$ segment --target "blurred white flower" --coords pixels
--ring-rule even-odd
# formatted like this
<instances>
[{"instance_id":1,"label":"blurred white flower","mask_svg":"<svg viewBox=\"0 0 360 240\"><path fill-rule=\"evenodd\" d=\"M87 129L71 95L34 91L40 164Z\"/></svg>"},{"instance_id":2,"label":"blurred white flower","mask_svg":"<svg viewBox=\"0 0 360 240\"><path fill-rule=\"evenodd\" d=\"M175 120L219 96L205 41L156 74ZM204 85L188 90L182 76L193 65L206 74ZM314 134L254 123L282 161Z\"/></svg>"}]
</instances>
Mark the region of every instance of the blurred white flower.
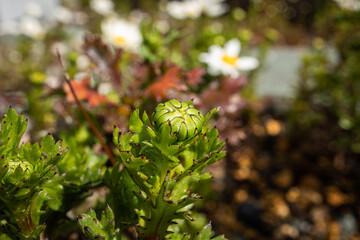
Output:
<instances>
[{"instance_id":1,"label":"blurred white flower","mask_svg":"<svg viewBox=\"0 0 360 240\"><path fill-rule=\"evenodd\" d=\"M102 95L107 95L113 91L114 89L113 85L111 83L107 82L103 82L98 85L98 89L97 89L99 94Z\"/></svg>"},{"instance_id":2,"label":"blurred white flower","mask_svg":"<svg viewBox=\"0 0 360 240\"><path fill-rule=\"evenodd\" d=\"M57 88L61 85L62 81L61 78L60 78L56 76L50 75L45 79L45 83L50 87L53 88Z\"/></svg>"},{"instance_id":3,"label":"blurred white flower","mask_svg":"<svg viewBox=\"0 0 360 240\"><path fill-rule=\"evenodd\" d=\"M113 12L114 6L113 2L110 0L91 0L90 5L91 8L96 12L102 15L108 15Z\"/></svg>"},{"instance_id":4,"label":"blurred white flower","mask_svg":"<svg viewBox=\"0 0 360 240\"><path fill-rule=\"evenodd\" d=\"M73 15L74 19L74 23L79 25L83 25L87 23L89 18L89 17L86 12L82 11L77 11L76 13L75 11Z\"/></svg>"},{"instance_id":5,"label":"blurred white flower","mask_svg":"<svg viewBox=\"0 0 360 240\"><path fill-rule=\"evenodd\" d=\"M247 56L243 57L239 56L241 48L240 41L236 39L232 39L225 43L224 48L223 48L218 45L213 45L209 48L209 52L200 54L199 59L202 62L208 64L208 70L209 74L216 76L221 74L230 76L234 78L239 77L241 71L247 71L255 69L259 66L259 62L256 58Z\"/></svg>"},{"instance_id":6,"label":"blurred white flower","mask_svg":"<svg viewBox=\"0 0 360 240\"><path fill-rule=\"evenodd\" d=\"M165 33L169 31L170 30L170 26L168 21L163 20L159 20L155 22L155 26L161 33Z\"/></svg>"},{"instance_id":7,"label":"blurred white flower","mask_svg":"<svg viewBox=\"0 0 360 240\"><path fill-rule=\"evenodd\" d=\"M359 11L360 9L360 0L335 0L340 7L347 10L354 11Z\"/></svg>"},{"instance_id":8,"label":"blurred white flower","mask_svg":"<svg viewBox=\"0 0 360 240\"><path fill-rule=\"evenodd\" d=\"M56 20L62 23L67 24L72 23L73 21L73 14L71 10L67 8L62 6L58 6L55 10L55 16Z\"/></svg>"},{"instance_id":9,"label":"blurred white flower","mask_svg":"<svg viewBox=\"0 0 360 240\"><path fill-rule=\"evenodd\" d=\"M228 7L226 3L225 5L225 0L198 0L201 4L203 9L203 13L211 17L216 17L221 15L225 13L228 9Z\"/></svg>"},{"instance_id":10,"label":"blurred white flower","mask_svg":"<svg viewBox=\"0 0 360 240\"><path fill-rule=\"evenodd\" d=\"M20 22L20 32L34 39L39 40L43 39L45 35L45 30L44 28L38 19L31 17L27 16L27 17L22 18Z\"/></svg>"},{"instance_id":11,"label":"blurred white flower","mask_svg":"<svg viewBox=\"0 0 360 240\"><path fill-rule=\"evenodd\" d=\"M226 0L185 0L183 1L174 1L168 3L166 8L169 14L173 17L179 19L183 19L188 18L195 19L199 17L203 14L213 17L219 16L225 13L228 9L227 5L223 2Z\"/></svg>"},{"instance_id":12,"label":"blurred white flower","mask_svg":"<svg viewBox=\"0 0 360 240\"><path fill-rule=\"evenodd\" d=\"M202 5L200 1L194 0L185 0L187 1L179 2L169 2L167 6L167 10L170 15L175 18L179 19L183 19L188 18L195 19L201 16L202 10Z\"/></svg>"},{"instance_id":13,"label":"blurred white flower","mask_svg":"<svg viewBox=\"0 0 360 240\"><path fill-rule=\"evenodd\" d=\"M90 61L87 56L83 55L80 55L76 60L76 65L78 69L83 70L87 69L90 65Z\"/></svg>"},{"instance_id":14,"label":"blurred white flower","mask_svg":"<svg viewBox=\"0 0 360 240\"><path fill-rule=\"evenodd\" d=\"M26 13L31 16L39 18L40 17L44 14L43 13L42 7L38 4L40 3L35 2L31 2L26 5Z\"/></svg>"},{"instance_id":15,"label":"blurred white flower","mask_svg":"<svg viewBox=\"0 0 360 240\"><path fill-rule=\"evenodd\" d=\"M138 25L122 19L115 17L111 17L106 19L102 22L101 27L103 34L104 40L117 47L120 47L132 51L137 52L143 40L141 32Z\"/></svg>"}]
</instances>

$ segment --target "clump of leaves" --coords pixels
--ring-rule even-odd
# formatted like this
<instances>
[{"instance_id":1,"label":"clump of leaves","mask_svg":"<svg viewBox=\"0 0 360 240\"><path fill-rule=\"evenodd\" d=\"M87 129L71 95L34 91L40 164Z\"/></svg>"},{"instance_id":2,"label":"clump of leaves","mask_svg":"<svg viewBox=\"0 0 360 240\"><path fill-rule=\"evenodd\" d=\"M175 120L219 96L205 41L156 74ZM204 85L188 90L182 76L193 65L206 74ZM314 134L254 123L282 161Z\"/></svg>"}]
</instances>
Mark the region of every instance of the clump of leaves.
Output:
<instances>
[{"instance_id":1,"label":"clump of leaves","mask_svg":"<svg viewBox=\"0 0 360 240\"><path fill-rule=\"evenodd\" d=\"M25 132L28 122L22 115L18 115L14 108L9 108L8 112L2 116L0 136L0 225L1 239L37 239L46 230L45 234L53 236L60 222L64 223L70 220L64 215L74 206L90 195L88 190L98 187L102 184L101 176L104 171L103 166L108 160L91 152L89 148L84 148L70 139L65 144L71 147L70 153L67 147L63 147L61 139L57 143L49 133L44 137L40 144L20 143L22 137Z\"/></svg>"},{"instance_id":2,"label":"clump of leaves","mask_svg":"<svg viewBox=\"0 0 360 240\"><path fill-rule=\"evenodd\" d=\"M192 101L182 102L171 100L158 105L153 114L154 125L145 112L140 119L139 110L135 110L130 116L129 125L129 132L122 132L119 128L115 128L113 135L115 144L119 150L124 170L120 172L120 163L105 174L105 183L110 187L115 211L115 227L135 226L140 239L212 239L211 228L208 226L196 236L192 236L178 232L172 232L170 226L176 224L176 219L183 219L192 220L190 211L195 201L202 198L191 189L193 185L211 178L211 173L202 170L207 166L222 159L226 154L223 150L226 142L220 141L217 129L206 127L206 123L219 109L213 109L204 117L193 105ZM84 216L80 216L79 223L84 232L94 238L98 234L107 239L113 239L116 234L114 228L112 234L103 232L104 227L98 220L84 221ZM87 216L91 216L96 217L91 211ZM106 234L113 237L106 238Z\"/></svg>"},{"instance_id":3,"label":"clump of leaves","mask_svg":"<svg viewBox=\"0 0 360 240\"><path fill-rule=\"evenodd\" d=\"M78 217L78 222L85 234L89 239L106 239L117 240L121 239L120 229L115 227L115 221L114 214L111 208L108 206L102 213L101 219L100 221L97 219L95 211L91 210L86 214L83 214Z\"/></svg>"},{"instance_id":4,"label":"clump of leaves","mask_svg":"<svg viewBox=\"0 0 360 240\"><path fill-rule=\"evenodd\" d=\"M58 175L55 165L63 158L68 149L61 147L61 141L55 142L54 138L49 134L44 137L40 145L28 143L20 145L20 140L26 129L28 122L22 115L18 115L14 109L10 108L7 113L3 115L1 125L0 139L1 143L0 148L0 214L1 223L0 230L12 238L25 237L29 238L38 236L43 229L41 217L47 210L59 210L61 205L62 200L63 188L61 183L63 176Z\"/></svg>"}]
</instances>

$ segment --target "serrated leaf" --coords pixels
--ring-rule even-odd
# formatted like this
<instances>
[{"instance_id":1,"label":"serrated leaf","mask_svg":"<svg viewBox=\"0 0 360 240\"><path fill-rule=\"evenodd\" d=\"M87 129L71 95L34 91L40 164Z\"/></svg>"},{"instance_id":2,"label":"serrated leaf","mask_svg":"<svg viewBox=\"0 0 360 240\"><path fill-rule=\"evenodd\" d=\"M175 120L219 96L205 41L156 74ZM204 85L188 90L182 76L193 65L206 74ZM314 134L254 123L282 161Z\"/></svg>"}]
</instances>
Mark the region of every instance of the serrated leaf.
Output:
<instances>
[{"instance_id":1,"label":"serrated leaf","mask_svg":"<svg viewBox=\"0 0 360 240\"><path fill-rule=\"evenodd\" d=\"M212 233L211 223L210 223L204 227L194 238L194 240L211 240L209 239L216 240L225 240L227 239L223 236L219 236L214 238L212 238L214 235L213 231Z\"/></svg>"},{"instance_id":2,"label":"serrated leaf","mask_svg":"<svg viewBox=\"0 0 360 240\"><path fill-rule=\"evenodd\" d=\"M146 113L145 111L142 116L142 120L145 125L150 127L151 126L152 126L151 122L147 114Z\"/></svg>"},{"instance_id":3,"label":"serrated leaf","mask_svg":"<svg viewBox=\"0 0 360 240\"><path fill-rule=\"evenodd\" d=\"M129 130L134 132L138 134L140 134L142 130L143 125L144 125L140 118L139 109L137 109L130 115L129 124Z\"/></svg>"},{"instance_id":4,"label":"serrated leaf","mask_svg":"<svg viewBox=\"0 0 360 240\"><path fill-rule=\"evenodd\" d=\"M7 152L11 152L16 153L18 147L20 142L21 138L25 131L27 126L27 122L22 115L18 115L16 111L12 108L9 108L7 114L4 114L1 123L0 139L1 145L0 151L1 155L3 155Z\"/></svg>"},{"instance_id":5,"label":"serrated leaf","mask_svg":"<svg viewBox=\"0 0 360 240\"><path fill-rule=\"evenodd\" d=\"M220 107L213 109L205 115L203 123L204 127L210 119L211 118L220 110Z\"/></svg>"},{"instance_id":6,"label":"serrated leaf","mask_svg":"<svg viewBox=\"0 0 360 240\"><path fill-rule=\"evenodd\" d=\"M121 238L120 230L115 228L115 221L113 212L111 208L108 206L102 214L100 222L97 218L95 211L91 210L88 213L80 215L78 218L78 223L84 234L91 240L101 239L110 240L120 240Z\"/></svg>"},{"instance_id":7,"label":"serrated leaf","mask_svg":"<svg viewBox=\"0 0 360 240\"><path fill-rule=\"evenodd\" d=\"M37 165L36 164L41 155L39 144L37 143L33 144L27 143L21 146L20 152L20 156L25 160L29 162L33 165Z\"/></svg>"},{"instance_id":8,"label":"serrated leaf","mask_svg":"<svg viewBox=\"0 0 360 240\"><path fill-rule=\"evenodd\" d=\"M22 115L18 115L14 109L9 109L7 114L2 118L0 136L1 145L0 148L0 192L2 199L0 206L0 210L5 218L12 219L13 222L7 226L13 226L16 238L24 238L33 239L39 236L45 227L39 222L45 211L54 210L59 210L62 205L62 196L63 192L62 185L62 177L56 173L56 167L53 165L64 157L66 150L61 147L61 142L55 143L54 139L48 135L42 141L42 148L37 144L26 143L19 146L21 138L26 129L27 122Z\"/></svg>"},{"instance_id":9,"label":"serrated leaf","mask_svg":"<svg viewBox=\"0 0 360 240\"><path fill-rule=\"evenodd\" d=\"M45 158L49 158L54 157L56 156L60 149L59 148L60 145L58 141L58 143L55 143L55 141L52 135L48 134L47 133L41 142L41 151L46 154L45 157Z\"/></svg>"}]
</instances>

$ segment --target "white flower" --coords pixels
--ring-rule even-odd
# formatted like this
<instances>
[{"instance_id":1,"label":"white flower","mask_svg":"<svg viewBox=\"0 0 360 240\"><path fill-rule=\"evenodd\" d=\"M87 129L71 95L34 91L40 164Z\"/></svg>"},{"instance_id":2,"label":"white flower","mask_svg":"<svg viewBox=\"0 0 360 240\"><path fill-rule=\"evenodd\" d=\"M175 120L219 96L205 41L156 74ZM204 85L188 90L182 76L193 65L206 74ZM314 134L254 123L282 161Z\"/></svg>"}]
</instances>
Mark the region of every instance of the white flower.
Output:
<instances>
[{"instance_id":1,"label":"white flower","mask_svg":"<svg viewBox=\"0 0 360 240\"><path fill-rule=\"evenodd\" d=\"M202 10L202 5L200 1L194 0L185 0L187 1L179 2L169 2L167 6L167 10L169 14L173 17L177 19L184 19L188 18L195 19L201 16Z\"/></svg>"},{"instance_id":2,"label":"white flower","mask_svg":"<svg viewBox=\"0 0 360 240\"><path fill-rule=\"evenodd\" d=\"M335 0L340 7L347 10L354 11L359 11L360 9L360 0Z\"/></svg>"},{"instance_id":3,"label":"white flower","mask_svg":"<svg viewBox=\"0 0 360 240\"><path fill-rule=\"evenodd\" d=\"M90 5L91 8L98 13L102 15L108 15L113 12L114 6L113 2L110 0L91 0Z\"/></svg>"},{"instance_id":4,"label":"white flower","mask_svg":"<svg viewBox=\"0 0 360 240\"><path fill-rule=\"evenodd\" d=\"M26 9L26 13L31 16L38 18L42 16L43 15L43 11L41 5L40 7L39 3L35 2L31 2L27 4Z\"/></svg>"},{"instance_id":5,"label":"white flower","mask_svg":"<svg viewBox=\"0 0 360 240\"><path fill-rule=\"evenodd\" d=\"M142 42L143 38L138 25L134 24L123 19L120 19L116 17L111 17L102 22L101 27L103 34L104 40L117 47L119 47L136 52L139 48Z\"/></svg>"},{"instance_id":6,"label":"white flower","mask_svg":"<svg viewBox=\"0 0 360 240\"><path fill-rule=\"evenodd\" d=\"M112 92L114 88L112 84L108 82L103 82L98 85L98 89L97 89L99 94L102 95L107 95Z\"/></svg>"},{"instance_id":7,"label":"white flower","mask_svg":"<svg viewBox=\"0 0 360 240\"><path fill-rule=\"evenodd\" d=\"M166 7L169 14L173 17L179 19L187 19L185 18L195 19L201 16L202 13L207 15L213 17L219 16L226 12L228 8L226 4L224 4L224 0L185 0L181 2L179 1L169 2Z\"/></svg>"},{"instance_id":8,"label":"white flower","mask_svg":"<svg viewBox=\"0 0 360 240\"><path fill-rule=\"evenodd\" d=\"M83 55L80 55L76 60L76 65L78 69L83 70L87 69L90 65L91 63L87 56Z\"/></svg>"},{"instance_id":9,"label":"white flower","mask_svg":"<svg viewBox=\"0 0 360 240\"><path fill-rule=\"evenodd\" d=\"M228 10L228 6L225 4L225 0L198 0L202 5L203 11L205 14L211 17L215 17L219 16L223 14Z\"/></svg>"},{"instance_id":10,"label":"white flower","mask_svg":"<svg viewBox=\"0 0 360 240\"><path fill-rule=\"evenodd\" d=\"M23 17L25 18L21 19L20 25L20 29L22 33L34 39L39 40L43 39L45 35L45 29L37 19L32 17Z\"/></svg>"},{"instance_id":11,"label":"white flower","mask_svg":"<svg viewBox=\"0 0 360 240\"><path fill-rule=\"evenodd\" d=\"M232 39L225 43L224 48L223 48L218 45L213 45L209 48L209 52L200 54L199 59L202 62L206 63L208 66L208 70L209 74L216 76L221 74L230 76L234 78L239 77L241 71L247 71L252 70L258 67L259 62L256 58L247 56L243 57L239 56L241 48L240 41L236 39Z\"/></svg>"},{"instance_id":12,"label":"white flower","mask_svg":"<svg viewBox=\"0 0 360 240\"><path fill-rule=\"evenodd\" d=\"M71 10L67 8L62 6L58 6L55 10L55 16L56 20L62 23L67 24L72 23L74 19L72 18L74 18L73 14Z\"/></svg>"}]
</instances>

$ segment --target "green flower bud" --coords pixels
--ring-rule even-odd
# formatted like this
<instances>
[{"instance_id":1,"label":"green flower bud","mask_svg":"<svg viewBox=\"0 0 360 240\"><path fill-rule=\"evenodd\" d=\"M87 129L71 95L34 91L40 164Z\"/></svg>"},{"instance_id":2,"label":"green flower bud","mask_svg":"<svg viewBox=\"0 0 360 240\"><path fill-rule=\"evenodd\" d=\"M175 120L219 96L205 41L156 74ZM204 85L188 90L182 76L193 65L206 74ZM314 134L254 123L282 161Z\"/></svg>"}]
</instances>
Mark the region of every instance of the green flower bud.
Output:
<instances>
[{"instance_id":1,"label":"green flower bud","mask_svg":"<svg viewBox=\"0 0 360 240\"><path fill-rule=\"evenodd\" d=\"M200 111L194 108L192 101L184 102L180 102L174 99L173 99L165 103L159 103L152 115L152 118L156 129L160 131L165 127L168 122L171 124L171 133L177 135L179 141L183 141L189 139L193 137L202 130L204 118Z\"/></svg>"}]
</instances>

